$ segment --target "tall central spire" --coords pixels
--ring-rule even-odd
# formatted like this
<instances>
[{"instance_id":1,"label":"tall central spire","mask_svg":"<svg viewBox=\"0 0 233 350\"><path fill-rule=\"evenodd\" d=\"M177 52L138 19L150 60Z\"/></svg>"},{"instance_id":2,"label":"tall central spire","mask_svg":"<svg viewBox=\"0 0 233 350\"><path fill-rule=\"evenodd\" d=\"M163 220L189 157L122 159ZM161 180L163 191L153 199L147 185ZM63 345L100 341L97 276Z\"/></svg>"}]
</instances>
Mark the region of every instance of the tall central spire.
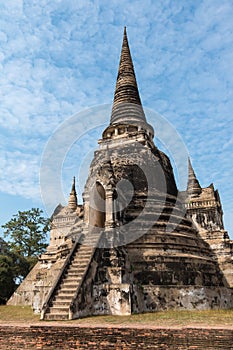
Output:
<instances>
[{"instance_id":1,"label":"tall central spire","mask_svg":"<svg viewBox=\"0 0 233 350\"><path fill-rule=\"evenodd\" d=\"M141 122L146 123L146 118L142 106L140 98L133 64L131 56L125 26L121 54L116 85L112 110L111 120L110 124L124 123L131 122L136 123Z\"/></svg>"}]
</instances>

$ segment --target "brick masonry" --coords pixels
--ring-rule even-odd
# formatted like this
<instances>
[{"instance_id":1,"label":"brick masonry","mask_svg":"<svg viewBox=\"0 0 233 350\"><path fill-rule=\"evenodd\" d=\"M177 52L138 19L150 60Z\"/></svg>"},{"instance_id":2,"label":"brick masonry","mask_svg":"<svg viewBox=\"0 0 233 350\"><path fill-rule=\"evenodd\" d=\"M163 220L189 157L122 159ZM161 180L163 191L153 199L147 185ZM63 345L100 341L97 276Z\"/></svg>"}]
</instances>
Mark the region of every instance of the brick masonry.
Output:
<instances>
[{"instance_id":1,"label":"brick masonry","mask_svg":"<svg viewBox=\"0 0 233 350\"><path fill-rule=\"evenodd\" d=\"M233 350L233 328L228 329L218 328L205 329L201 328L137 328L130 327L128 328L120 327L98 327L62 326L42 326L44 325L20 326L2 325L0 328L0 350L24 349L63 350L67 349L71 350L76 349L82 350L87 349L92 350L97 349L106 350L115 349L119 350L138 349L156 349L179 350L195 349L202 350L215 350L220 349L229 350Z\"/></svg>"}]
</instances>

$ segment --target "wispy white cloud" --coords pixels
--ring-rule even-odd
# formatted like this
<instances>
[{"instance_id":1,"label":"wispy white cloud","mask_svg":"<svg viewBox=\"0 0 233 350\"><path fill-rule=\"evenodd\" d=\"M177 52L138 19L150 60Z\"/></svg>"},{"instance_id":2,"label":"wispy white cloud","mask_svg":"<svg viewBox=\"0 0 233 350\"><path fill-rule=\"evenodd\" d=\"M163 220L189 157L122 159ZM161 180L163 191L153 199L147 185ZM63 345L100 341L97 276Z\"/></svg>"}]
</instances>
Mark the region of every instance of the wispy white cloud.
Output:
<instances>
[{"instance_id":1,"label":"wispy white cloud","mask_svg":"<svg viewBox=\"0 0 233 350\"><path fill-rule=\"evenodd\" d=\"M0 159L1 165L4 170L0 175L0 190L6 193L16 195L20 195L26 198L37 198L40 194L38 186L38 182L39 164L38 160L32 158L29 154L18 151L11 151L1 154Z\"/></svg>"}]
</instances>

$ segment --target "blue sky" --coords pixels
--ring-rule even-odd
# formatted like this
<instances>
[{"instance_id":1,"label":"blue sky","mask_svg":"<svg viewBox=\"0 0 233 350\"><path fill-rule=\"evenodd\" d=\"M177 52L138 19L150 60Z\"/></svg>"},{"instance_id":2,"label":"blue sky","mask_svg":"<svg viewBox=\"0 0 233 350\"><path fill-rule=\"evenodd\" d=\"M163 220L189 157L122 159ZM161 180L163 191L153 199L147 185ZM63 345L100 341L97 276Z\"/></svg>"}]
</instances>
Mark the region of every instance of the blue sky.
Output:
<instances>
[{"instance_id":1,"label":"blue sky","mask_svg":"<svg viewBox=\"0 0 233 350\"><path fill-rule=\"evenodd\" d=\"M224 211L225 225L233 239L233 189L232 184L233 138L233 4L231 0L180 1L158 0L131 1L127 0L98 1L80 0L25 0L0 0L0 128L1 132L0 145L0 224L4 223L19 210L25 210L35 206L43 208L40 192L39 176L44 150L48 141L65 121L75 114L92 107L111 103L113 97L122 40L123 28L126 25L141 97L144 106L163 115L181 136L188 150L197 176L203 188L213 182L220 194ZM77 171L73 163L79 161L79 154L86 155L85 159L90 158L91 150L97 148L97 140L101 134L101 128L95 128L82 137L81 147L73 143L69 156L64 162L61 182L65 198L68 194L71 182L71 174ZM107 113L99 122L100 126L110 118ZM72 153L76 156L72 164ZM79 185L79 196L83 189ZM80 163L86 164L84 160L80 158Z\"/></svg>"}]
</instances>

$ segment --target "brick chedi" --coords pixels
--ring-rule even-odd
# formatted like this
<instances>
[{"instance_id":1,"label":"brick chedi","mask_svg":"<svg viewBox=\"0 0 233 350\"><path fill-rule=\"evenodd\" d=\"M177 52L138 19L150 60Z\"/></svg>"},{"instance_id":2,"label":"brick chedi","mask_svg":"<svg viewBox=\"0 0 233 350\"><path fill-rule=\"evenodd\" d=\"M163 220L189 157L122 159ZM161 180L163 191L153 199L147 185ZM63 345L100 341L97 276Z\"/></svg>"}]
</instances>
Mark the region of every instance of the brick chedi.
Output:
<instances>
[{"instance_id":1,"label":"brick chedi","mask_svg":"<svg viewBox=\"0 0 233 350\"><path fill-rule=\"evenodd\" d=\"M212 250L220 265L220 267L229 285L233 288L233 242L224 228L223 219L223 212L219 194L217 189L216 191L213 184L211 184L205 188L201 187L196 177L190 159L189 162L189 173L188 184L186 194L185 207L187 211L187 216L191 219L198 231L200 236L208 243Z\"/></svg>"},{"instance_id":2,"label":"brick chedi","mask_svg":"<svg viewBox=\"0 0 233 350\"><path fill-rule=\"evenodd\" d=\"M187 192L180 193L177 188L171 164L169 158L157 148L153 141L154 129L147 121L140 98L125 28L113 104L109 127L104 130L91 164L83 195L83 204L78 206L74 182L67 207L58 206L53 215L50 243L46 252L9 301L12 304L31 304L35 310L40 311L42 319L70 319L93 315L113 314L121 315L170 309L196 309L233 308L232 249L233 244L223 226L221 205L218 193L212 185L208 188L201 188L189 160L189 175Z\"/></svg>"}]
</instances>

